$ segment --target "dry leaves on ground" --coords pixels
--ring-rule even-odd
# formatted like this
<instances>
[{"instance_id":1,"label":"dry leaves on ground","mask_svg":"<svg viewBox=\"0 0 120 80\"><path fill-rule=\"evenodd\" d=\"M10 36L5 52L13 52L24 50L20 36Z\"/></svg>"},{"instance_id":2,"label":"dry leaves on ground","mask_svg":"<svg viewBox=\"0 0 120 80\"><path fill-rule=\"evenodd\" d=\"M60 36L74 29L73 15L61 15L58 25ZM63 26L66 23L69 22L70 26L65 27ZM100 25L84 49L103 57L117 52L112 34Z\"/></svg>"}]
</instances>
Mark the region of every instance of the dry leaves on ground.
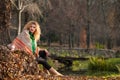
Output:
<instances>
[{"instance_id":1,"label":"dry leaves on ground","mask_svg":"<svg viewBox=\"0 0 120 80\"><path fill-rule=\"evenodd\" d=\"M17 51L11 52L8 48L4 46L0 46L0 80L120 80L120 77L112 77L108 78L96 77L80 76L61 76L63 77L58 76L48 75L42 71L39 67L39 66L33 57L29 55L23 51Z\"/></svg>"}]
</instances>

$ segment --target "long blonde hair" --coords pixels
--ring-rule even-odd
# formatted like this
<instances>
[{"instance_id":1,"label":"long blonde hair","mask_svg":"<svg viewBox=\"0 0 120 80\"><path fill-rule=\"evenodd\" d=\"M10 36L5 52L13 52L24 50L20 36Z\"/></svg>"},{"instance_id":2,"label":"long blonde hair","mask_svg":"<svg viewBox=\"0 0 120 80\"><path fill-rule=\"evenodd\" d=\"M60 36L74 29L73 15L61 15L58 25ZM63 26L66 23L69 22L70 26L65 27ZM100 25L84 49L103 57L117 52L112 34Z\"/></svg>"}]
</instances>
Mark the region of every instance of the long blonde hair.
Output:
<instances>
[{"instance_id":1,"label":"long blonde hair","mask_svg":"<svg viewBox=\"0 0 120 80\"><path fill-rule=\"evenodd\" d=\"M38 22L34 21L30 21L25 25L23 30L29 30L29 28L30 28L32 24L36 25L36 30L34 34L35 39L37 42L40 38L41 33L40 24L39 26Z\"/></svg>"}]
</instances>

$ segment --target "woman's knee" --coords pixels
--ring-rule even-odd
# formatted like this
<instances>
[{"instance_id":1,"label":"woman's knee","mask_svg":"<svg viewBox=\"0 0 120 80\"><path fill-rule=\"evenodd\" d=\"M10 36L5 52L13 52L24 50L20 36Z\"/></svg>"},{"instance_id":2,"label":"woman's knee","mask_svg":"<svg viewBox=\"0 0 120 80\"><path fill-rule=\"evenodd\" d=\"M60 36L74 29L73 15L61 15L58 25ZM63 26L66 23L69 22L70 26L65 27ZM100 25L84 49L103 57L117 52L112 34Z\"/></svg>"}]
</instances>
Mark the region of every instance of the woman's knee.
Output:
<instances>
[{"instance_id":1,"label":"woman's knee","mask_svg":"<svg viewBox=\"0 0 120 80\"><path fill-rule=\"evenodd\" d=\"M42 51L39 51L39 57L42 57L43 59L47 59L47 54L44 50L40 50Z\"/></svg>"},{"instance_id":2,"label":"woman's knee","mask_svg":"<svg viewBox=\"0 0 120 80\"><path fill-rule=\"evenodd\" d=\"M36 60L39 64L43 64L47 62L45 59L39 57L39 58L36 59Z\"/></svg>"}]
</instances>

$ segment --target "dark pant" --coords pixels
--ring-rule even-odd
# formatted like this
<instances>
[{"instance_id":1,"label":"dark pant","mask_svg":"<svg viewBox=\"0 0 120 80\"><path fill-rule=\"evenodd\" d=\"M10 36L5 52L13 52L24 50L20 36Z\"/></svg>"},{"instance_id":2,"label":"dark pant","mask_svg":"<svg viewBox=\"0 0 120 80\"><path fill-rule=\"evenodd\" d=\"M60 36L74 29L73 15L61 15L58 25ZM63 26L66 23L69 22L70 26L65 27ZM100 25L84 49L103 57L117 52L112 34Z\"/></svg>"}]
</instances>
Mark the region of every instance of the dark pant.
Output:
<instances>
[{"instance_id":1,"label":"dark pant","mask_svg":"<svg viewBox=\"0 0 120 80\"><path fill-rule=\"evenodd\" d=\"M41 51L39 51L39 57L37 59L38 64L42 64L44 68L45 67L48 71L51 67L48 63L47 60L47 56L45 51L43 50Z\"/></svg>"}]
</instances>

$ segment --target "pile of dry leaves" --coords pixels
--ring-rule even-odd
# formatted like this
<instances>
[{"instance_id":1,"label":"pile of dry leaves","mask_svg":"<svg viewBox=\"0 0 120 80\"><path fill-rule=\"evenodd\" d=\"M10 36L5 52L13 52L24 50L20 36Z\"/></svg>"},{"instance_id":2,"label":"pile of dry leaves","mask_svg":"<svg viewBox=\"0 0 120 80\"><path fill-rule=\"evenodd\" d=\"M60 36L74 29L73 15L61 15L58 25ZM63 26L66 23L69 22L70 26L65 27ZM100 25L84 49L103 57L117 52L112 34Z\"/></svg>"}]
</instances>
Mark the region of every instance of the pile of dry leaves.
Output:
<instances>
[{"instance_id":1,"label":"pile of dry leaves","mask_svg":"<svg viewBox=\"0 0 120 80\"><path fill-rule=\"evenodd\" d=\"M29 55L23 51L17 51L11 52L8 48L4 46L0 46L0 80L120 80L120 78L118 77L114 78L116 77L112 78L100 78L96 77L80 76L62 76L64 77L49 75L45 74L42 70L40 70L39 66L33 57Z\"/></svg>"},{"instance_id":2,"label":"pile of dry leaves","mask_svg":"<svg viewBox=\"0 0 120 80\"><path fill-rule=\"evenodd\" d=\"M4 78L14 79L20 77L18 78L25 78L26 75L28 78L28 74L29 76L32 75L38 75L38 77L41 77L42 73L42 72L39 67L39 66L32 56L27 54L23 51L17 51L11 52L8 48L4 46L0 46L0 79L6 79ZM22 80L24 79L20 79Z\"/></svg>"}]
</instances>

